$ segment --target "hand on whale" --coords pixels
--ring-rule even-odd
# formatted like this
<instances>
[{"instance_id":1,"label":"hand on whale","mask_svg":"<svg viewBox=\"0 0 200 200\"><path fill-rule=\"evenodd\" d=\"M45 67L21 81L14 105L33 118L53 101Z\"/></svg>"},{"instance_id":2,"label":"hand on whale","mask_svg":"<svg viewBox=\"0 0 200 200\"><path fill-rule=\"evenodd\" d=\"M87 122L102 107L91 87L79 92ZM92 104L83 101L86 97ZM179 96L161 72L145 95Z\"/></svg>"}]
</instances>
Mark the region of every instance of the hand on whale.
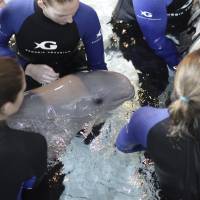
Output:
<instances>
[{"instance_id":1,"label":"hand on whale","mask_svg":"<svg viewBox=\"0 0 200 200\"><path fill-rule=\"evenodd\" d=\"M119 73L108 71L95 71L91 72L81 72L66 76L48 85L27 92L25 95L24 101L22 106L18 113L8 119L8 125L11 127L16 129L27 130L40 133L45 136L48 144L48 149L49 159L55 158L60 154L64 152L71 140L79 131L83 129L86 124L94 124L102 118L107 113L118 107L120 105L127 100L131 99L134 95L134 89L127 77Z\"/></svg>"},{"instance_id":2,"label":"hand on whale","mask_svg":"<svg viewBox=\"0 0 200 200\"><path fill-rule=\"evenodd\" d=\"M31 77L36 81L39 83L43 84L47 84L52 82L58 79L59 78L59 74L55 72L52 68L47 65L41 64L28 64L25 71L25 74Z\"/></svg>"}]
</instances>

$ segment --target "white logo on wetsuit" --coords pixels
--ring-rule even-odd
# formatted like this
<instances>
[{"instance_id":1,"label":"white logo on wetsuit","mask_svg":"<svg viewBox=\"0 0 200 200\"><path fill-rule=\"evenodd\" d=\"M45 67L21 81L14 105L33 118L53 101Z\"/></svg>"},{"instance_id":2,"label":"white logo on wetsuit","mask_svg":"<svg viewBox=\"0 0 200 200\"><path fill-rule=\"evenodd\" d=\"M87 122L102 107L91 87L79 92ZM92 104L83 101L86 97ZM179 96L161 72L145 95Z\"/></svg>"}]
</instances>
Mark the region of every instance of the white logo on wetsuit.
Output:
<instances>
[{"instance_id":1,"label":"white logo on wetsuit","mask_svg":"<svg viewBox=\"0 0 200 200\"><path fill-rule=\"evenodd\" d=\"M36 46L35 49L42 48L40 49L47 50L53 50L57 49L57 45L55 41L43 41L45 42L38 43L34 42Z\"/></svg>"},{"instance_id":2,"label":"white logo on wetsuit","mask_svg":"<svg viewBox=\"0 0 200 200\"><path fill-rule=\"evenodd\" d=\"M148 18L152 18L153 16L153 14L149 12L145 11L142 11L141 9L141 15L147 17Z\"/></svg>"},{"instance_id":3,"label":"white logo on wetsuit","mask_svg":"<svg viewBox=\"0 0 200 200\"><path fill-rule=\"evenodd\" d=\"M90 43L94 44L98 42L102 39L102 37L101 28L98 33L97 32L95 40Z\"/></svg>"},{"instance_id":4,"label":"white logo on wetsuit","mask_svg":"<svg viewBox=\"0 0 200 200\"><path fill-rule=\"evenodd\" d=\"M97 39L98 38L102 36L101 29L100 29L98 33L96 35Z\"/></svg>"}]
</instances>

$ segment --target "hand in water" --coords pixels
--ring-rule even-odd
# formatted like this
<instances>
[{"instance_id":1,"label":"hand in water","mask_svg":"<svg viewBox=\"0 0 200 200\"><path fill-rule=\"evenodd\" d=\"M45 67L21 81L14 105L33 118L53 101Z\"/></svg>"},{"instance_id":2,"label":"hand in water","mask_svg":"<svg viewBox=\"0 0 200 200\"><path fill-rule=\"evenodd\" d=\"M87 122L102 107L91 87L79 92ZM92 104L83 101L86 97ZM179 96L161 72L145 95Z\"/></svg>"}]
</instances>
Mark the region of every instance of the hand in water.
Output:
<instances>
[{"instance_id":1,"label":"hand in water","mask_svg":"<svg viewBox=\"0 0 200 200\"><path fill-rule=\"evenodd\" d=\"M55 72L52 68L47 65L41 64L28 64L25 71L25 74L31 77L38 82L42 84L47 84L52 82L58 79L59 78L59 74Z\"/></svg>"}]
</instances>

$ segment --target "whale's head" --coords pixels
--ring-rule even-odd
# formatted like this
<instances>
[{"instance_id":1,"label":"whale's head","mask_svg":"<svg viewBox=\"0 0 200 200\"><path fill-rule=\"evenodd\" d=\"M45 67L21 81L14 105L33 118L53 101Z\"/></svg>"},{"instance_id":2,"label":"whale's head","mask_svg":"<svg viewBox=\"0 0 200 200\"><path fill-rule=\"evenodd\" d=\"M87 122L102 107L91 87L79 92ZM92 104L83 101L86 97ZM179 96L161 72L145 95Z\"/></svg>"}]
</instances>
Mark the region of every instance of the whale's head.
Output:
<instances>
[{"instance_id":1,"label":"whale's head","mask_svg":"<svg viewBox=\"0 0 200 200\"><path fill-rule=\"evenodd\" d=\"M87 88L88 94L89 106L95 106L108 111L112 110L120 105L127 100L130 100L134 95L134 88L133 86L130 82L128 78L121 74L120 73L103 71L97 71L95 72L91 72L86 75L82 74L80 74L80 78L83 82L86 88Z\"/></svg>"},{"instance_id":2,"label":"whale's head","mask_svg":"<svg viewBox=\"0 0 200 200\"><path fill-rule=\"evenodd\" d=\"M95 71L93 72L81 72L74 75L69 75L60 80L57 85L50 89L48 89L49 93L42 91L39 92L39 95L45 94L45 101L47 105L53 105L55 112L65 115L68 115L69 118L83 118L89 116L93 117L111 111L120 105L124 102L131 99L134 95L134 88L128 78L123 75L119 73L106 71Z\"/></svg>"}]
</instances>

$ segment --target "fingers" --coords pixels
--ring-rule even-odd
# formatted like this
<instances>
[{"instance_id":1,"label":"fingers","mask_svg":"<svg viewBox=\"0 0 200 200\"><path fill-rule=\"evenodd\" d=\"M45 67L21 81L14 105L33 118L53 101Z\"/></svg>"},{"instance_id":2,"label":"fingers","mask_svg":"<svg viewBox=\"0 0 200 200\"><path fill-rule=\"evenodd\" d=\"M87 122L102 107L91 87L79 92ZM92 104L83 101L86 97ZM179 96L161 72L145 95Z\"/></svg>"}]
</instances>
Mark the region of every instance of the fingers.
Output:
<instances>
[{"instance_id":1,"label":"fingers","mask_svg":"<svg viewBox=\"0 0 200 200\"><path fill-rule=\"evenodd\" d=\"M50 66L46 65L40 65L40 67L49 71L51 71L55 73L54 71Z\"/></svg>"},{"instance_id":2,"label":"fingers","mask_svg":"<svg viewBox=\"0 0 200 200\"><path fill-rule=\"evenodd\" d=\"M50 78L55 79L55 80L59 78L59 74L54 72L48 71L47 71L43 73L43 77L45 74L45 76L49 76Z\"/></svg>"},{"instance_id":3,"label":"fingers","mask_svg":"<svg viewBox=\"0 0 200 200\"><path fill-rule=\"evenodd\" d=\"M50 83L58 79L59 77L59 73L56 73L52 68L47 65L42 65L41 68L42 66L41 74L42 72L42 77L41 82L44 83Z\"/></svg>"},{"instance_id":4,"label":"fingers","mask_svg":"<svg viewBox=\"0 0 200 200\"><path fill-rule=\"evenodd\" d=\"M44 72L50 76L56 76L59 74L55 72L52 68L47 65L41 65L42 70L44 70Z\"/></svg>"},{"instance_id":5,"label":"fingers","mask_svg":"<svg viewBox=\"0 0 200 200\"><path fill-rule=\"evenodd\" d=\"M26 69L25 74L31 76L33 79L42 84L50 83L58 79L59 77L59 73L56 73L50 66L41 64L28 64Z\"/></svg>"},{"instance_id":6,"label":"fingers","mask_svg":"<svg viewBox=\"0 0 200 200\"><path fill-rule=\"evenodd\" d=\"M41 83L50 83L58 79L58 76L53 76L53 77L46 74L43 74L42 77Z\"/></svg>"}]
</instances>

